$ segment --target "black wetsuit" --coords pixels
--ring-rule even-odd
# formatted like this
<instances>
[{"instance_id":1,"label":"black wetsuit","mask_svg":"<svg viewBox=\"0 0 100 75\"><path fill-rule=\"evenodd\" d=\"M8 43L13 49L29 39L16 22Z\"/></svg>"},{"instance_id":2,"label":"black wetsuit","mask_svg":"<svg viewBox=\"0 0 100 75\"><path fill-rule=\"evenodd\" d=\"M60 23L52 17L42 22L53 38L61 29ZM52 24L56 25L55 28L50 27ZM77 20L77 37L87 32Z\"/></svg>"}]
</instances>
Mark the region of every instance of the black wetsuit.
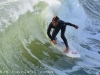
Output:
<instances>
[{"instance_id":1,"label":"black wetsuit","mask_svg":"<svg viewBox=\"0 0 100 75\"><path fill-rule=\"evenodd\" d=\"M47 34L51 40L55 40L56 35L57 35L61 28L61 37L63 40L67 48L68 46L67 40L64 34L65 33L66 25L72 26L75 27L75 25L67 22L65 22L61 20L60 20L57 26L56 27L52 25L52 22L50 23L48 29L47 30ZM52 34L52 36L50 33L52 27L54 30Z\"/></svg>"}]
</instances>

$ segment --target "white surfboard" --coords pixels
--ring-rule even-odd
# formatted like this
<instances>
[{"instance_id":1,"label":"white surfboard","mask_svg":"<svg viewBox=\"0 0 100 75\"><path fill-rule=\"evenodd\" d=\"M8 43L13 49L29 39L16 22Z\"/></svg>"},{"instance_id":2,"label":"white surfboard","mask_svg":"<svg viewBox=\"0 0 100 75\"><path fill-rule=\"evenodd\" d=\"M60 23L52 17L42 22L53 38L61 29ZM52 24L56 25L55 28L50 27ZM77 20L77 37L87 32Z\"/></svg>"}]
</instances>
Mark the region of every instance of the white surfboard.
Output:
<instances>
[{"instance_id":1,"label":"white surfboard","mask_svg":"<svg viewBox=\"0 0 100 75\"><path fill-rule=\"evenodd\" d=\"M68 53L66 52L65 51L66 47L65 49L65 45L64 42L61 41L57 39L56 42L57 40L57 44L55 46L52 42L51 44L61 52L65 55L69 57L76 58L80 58L81 57L79 53L77 53L79 52L70 48L69 49Z\"/></svg>"}]
</instances>

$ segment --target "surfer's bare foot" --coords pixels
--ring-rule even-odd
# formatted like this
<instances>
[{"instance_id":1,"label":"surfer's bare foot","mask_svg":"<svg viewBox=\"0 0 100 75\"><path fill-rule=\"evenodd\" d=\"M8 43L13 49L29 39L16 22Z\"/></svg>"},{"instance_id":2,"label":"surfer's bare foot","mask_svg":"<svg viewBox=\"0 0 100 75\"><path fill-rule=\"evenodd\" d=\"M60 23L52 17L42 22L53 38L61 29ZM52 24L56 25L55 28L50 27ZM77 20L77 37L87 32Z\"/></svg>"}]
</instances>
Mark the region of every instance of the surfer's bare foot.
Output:
<instances>
[{"instance_id":1,"label":"surfer's bare foot","mask_svg":"<svg viewBox=\"0 0 100 75\"><path fill-rule=\"evenodd\" d=\"M66 47L65 51L63 51L68 53L69 49L69 48L70 47Z\"/></svg>"}]
</instances>

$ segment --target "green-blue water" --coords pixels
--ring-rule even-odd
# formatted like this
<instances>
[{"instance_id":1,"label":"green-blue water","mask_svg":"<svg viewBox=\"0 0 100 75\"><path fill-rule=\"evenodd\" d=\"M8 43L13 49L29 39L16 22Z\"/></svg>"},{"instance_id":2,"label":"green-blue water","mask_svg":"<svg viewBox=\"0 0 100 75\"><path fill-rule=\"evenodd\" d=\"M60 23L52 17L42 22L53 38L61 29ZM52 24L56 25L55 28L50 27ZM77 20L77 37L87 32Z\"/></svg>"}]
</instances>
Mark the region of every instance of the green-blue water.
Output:
<instances>
[{"instance_id":1,"label":"green-blue water","mask_svg":"<svg viewBox=\"0 0 100 75\"><path fill-rule=\"evenodd\" d=\"M0 49L0 75L62 75L98 75L100 74L99 67L100 66L99 61L100 63L99 58L95 60L96 56L92 56L91 54L97 54L97 56L100 56L98 53L100 47L98 45L100 42L96 43L96 52L92 50L94 49L90 46L91 51L89 56L86 55L88 50L87 51L87 46L84 46L84 41L82 44L82 41L78 40L77 36L78 34L80 38L82 33L81 29L83 29L83 30L83 32L86 27L79 27L81 28L77 31L72 28L73 29L67 29L68 32L65 34L69 41L73 45L76 41L76 45L74 45L75 49L77 49L81 55L83 57L79 59L72 59L64 55L55 48L48 42L50 42L46 37L46 27L47 25L50 21L53 15L57 15L62 18L61 19L65 20L65 18L70 18L66 20L71 22L70 17L72 19L72 23L80 24L81 22L79 19L85 20L84 17L78 17L74 14L77 14L77 12L73 13L71 13L75 16L71 16L71 15L69 12L73 11L74 11L74 5L75 3L80 5L79 7L82 7L81 2L81 0L79 4L78 0L75 0L72 4L72 0L58 0L60 1L54 0L54 2L49 0L48 1L42 0L44 1L26 0L2 0L0 3ZM79 9L77 5L76 10L80 10ZM76 31L76 35L75 36L74 31ZM86 13L85 11L84 12L81 8L82 12ZM63 15L65 15L66 13L67 17ZM96 32L94 32L97 34L100 34ZM67 10L68 11L69 8L69 11L68 13ZM76 21L79 20L79 22ZM96 36L99 37L99 35ZM97 40L99 39L97 38L96 38ZM83 40L85 39L80 39ZM87 43L86 41L85 44ZM65 8L66 6L66 10ZM79 32L80 30L80 34Z\"/></svg>"}]
</instances>

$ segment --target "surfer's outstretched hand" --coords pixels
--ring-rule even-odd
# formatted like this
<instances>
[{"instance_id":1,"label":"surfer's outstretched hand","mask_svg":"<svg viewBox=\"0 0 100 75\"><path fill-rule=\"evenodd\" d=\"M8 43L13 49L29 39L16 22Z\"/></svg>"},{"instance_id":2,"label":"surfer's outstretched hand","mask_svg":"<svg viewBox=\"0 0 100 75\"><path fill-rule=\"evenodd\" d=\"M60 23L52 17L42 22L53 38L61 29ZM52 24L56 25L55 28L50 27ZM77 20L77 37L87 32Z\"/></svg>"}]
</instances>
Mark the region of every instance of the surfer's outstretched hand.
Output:
<instances>
[{"instance_id":1,"label":"surfer's outstretched hand","mask_svg":"<svg viewBox=\"0 0 100 75\"><path fill-rule=\"evenodd\" d=\"M76 24L75 27L77 30L79 28Z\"/></svg>"},{"instance_id":2,"label":"surfer's outstretched hand","mask_svg":"<svg viewBox=\"0 0 100 75\"><path fill-rule=\"evenodd\" d=\"M51 42L56 45L57 44L56 40L52 40Z\"/></svg>"}]
</instances>

